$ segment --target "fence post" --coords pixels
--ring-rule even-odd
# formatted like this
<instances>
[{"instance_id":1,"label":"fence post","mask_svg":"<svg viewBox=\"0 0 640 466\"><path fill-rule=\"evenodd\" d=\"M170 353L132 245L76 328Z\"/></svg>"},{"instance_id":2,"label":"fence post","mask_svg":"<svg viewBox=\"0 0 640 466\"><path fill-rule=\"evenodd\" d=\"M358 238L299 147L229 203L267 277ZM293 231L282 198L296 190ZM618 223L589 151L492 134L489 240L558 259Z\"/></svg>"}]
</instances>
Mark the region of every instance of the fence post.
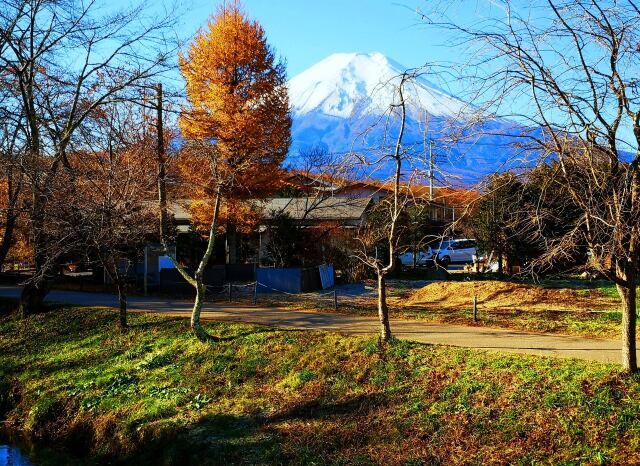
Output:
<instances>
[{"instance_id":1,"label":"fence post","mask_svg":"<svg viewBox=\"0 0 640 466\"><path fill-rule=\"evenodd\" d=\"M337 290L335 288L333 291L334 309L335 310L339 309L338 308L337 294Z\"/></svg>"},{"instance_id":2,"label":"fence post","mask_svg":"<svg viewBox=\"0 0 640 466\"><path fill-rule=\"evenodd\" d=\"M477 296L474 292L473 301L473 318L474 322L477 322Z\"/></svg>"},{"instance_id":3,"label":"fence post","mask_svg":"<svg viewBox=\"0 0 640 466\"><path fill-rule=\"evenodd\" d=\"M232 300L232 285L230 282L228 285L228 301L231 302Z\"/></svg>"},{"instance_id":4,"label":"fence post","mask_svg":"<svg viewBox=\"0 0 640 466\"><path fill-rule=\"evenodd\" d=\"M143 292L144 296L147 296L148 290L148 245L145 244L144 251L143 275Z\"/></svg>"},{"instance_id":5,"label":"fence post","mask_svg":"<svg viewBox=\"0 0 640 466\"><path fill-rule=\"evenodd\" d=\"M254 284L253 297L253 304L256 305L257 301L257 280Z\"/></svg>"}]
</instances>

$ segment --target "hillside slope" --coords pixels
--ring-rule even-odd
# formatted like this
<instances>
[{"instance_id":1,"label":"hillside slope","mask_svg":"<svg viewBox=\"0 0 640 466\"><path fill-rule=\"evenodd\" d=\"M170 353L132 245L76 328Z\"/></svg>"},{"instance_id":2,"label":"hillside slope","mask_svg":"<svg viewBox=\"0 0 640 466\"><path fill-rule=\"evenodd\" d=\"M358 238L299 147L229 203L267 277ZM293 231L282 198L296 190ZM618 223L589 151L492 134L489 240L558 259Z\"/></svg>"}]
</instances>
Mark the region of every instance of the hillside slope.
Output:
<instances>
[{"instance_id":1,"label":"hillside slope","mask_svg":"<svg viewBox=\"0 0 640 466\"><path fill-rule=\"evenodd\" d=\"M625 377L614 366L531 357L513 356L395 341L381 351L376 340L316 332L283 330L255 326L207 323L208 330L223 338L216 344L198 343L188 331L188 320L141 314L131 315L131 331L123 335L116 331L117 312L98 309L64 308L22 319L18 314L0 314L0 419L38 441L67 447L113 464L460 464L605 464L634 464L640 462L640 383L637 378Z\"/></svg>"}]
</instances>

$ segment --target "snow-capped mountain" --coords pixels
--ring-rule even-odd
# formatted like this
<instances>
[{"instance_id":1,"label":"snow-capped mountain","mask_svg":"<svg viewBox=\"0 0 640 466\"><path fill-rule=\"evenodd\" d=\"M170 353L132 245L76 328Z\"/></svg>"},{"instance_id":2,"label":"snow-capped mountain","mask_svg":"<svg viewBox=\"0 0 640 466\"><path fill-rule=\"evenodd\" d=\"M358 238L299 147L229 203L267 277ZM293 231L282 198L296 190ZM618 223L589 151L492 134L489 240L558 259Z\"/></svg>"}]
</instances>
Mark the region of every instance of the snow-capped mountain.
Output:
<instances>
[{"instance_id":1,"label":"snow-capped mountain","mask_svg":"<svg viewBox=\"0 0 640 466\"><path fill-rule=\"evenodd\" d=\"M379 114L386 111L390 103L397 99L396 86L399 75L406 69L399 64L378 53L365 54L361 53L338 53L330 56L289 80L289 90L294 114L299 117L311 113L321 112L325 115L340 118L350 118L366 114ZM417 117L426 110L434 116L454 118L468 105L449 95L421 76L407 86L407 100L409 104L410 113Z\"/></svg>"},{"instance_id":2,"label":"snow-capped mountain","mask_svg":"<svg viewBox=\"0 0 640 466\"><path fill-rule=\"evenodd\" d=\"M407 68L379 53L337 53L328 57L292 78L288 82L293 121L292 132L291 164L295 166L296 154L305 147L323 147L334 154L345 154L351 151L365 152L375 146L384 133L384 125L379 122L381 116L388 112L391 104L398 102L397 89L400 75ZM484 121L481 126L470 123L479 117L477 111L472 105L451 95L423 77L419 75L405 86L405 97L408 115L404 143L426 152L425 141L432 140L435 148L438 177L446 184L471 184L488 174L514 165L513 135L522 131L517 125L503 120ZM388 170L378 170L375 176L383 178L388 174ZM465 137L460 139L461 130Z\"/></svg>"}]
</instances>

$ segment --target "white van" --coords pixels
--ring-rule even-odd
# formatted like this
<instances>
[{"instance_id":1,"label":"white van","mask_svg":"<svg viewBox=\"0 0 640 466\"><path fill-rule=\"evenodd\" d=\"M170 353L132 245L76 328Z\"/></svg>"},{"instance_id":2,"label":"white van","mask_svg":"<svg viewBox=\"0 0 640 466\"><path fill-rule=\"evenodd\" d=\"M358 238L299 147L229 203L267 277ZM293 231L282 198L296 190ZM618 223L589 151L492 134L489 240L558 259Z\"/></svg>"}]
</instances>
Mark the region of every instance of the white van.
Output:
<instances>
[{"instance_id":1,"label":"white van","mask_svg":"<svg viewBox=\"0 0 640 466\"><path fill-rule=\"evenodd\" d=\"M473 260L473 256L477 254L476 246L477 246L476 240L472 239L454 239L450 240L445 240L440 244L439 248L435 249L433 253L439 263L445 266L453 262L460 262L471 263Z\"/></svg>"},{"instance_id":2,"label":"white van","mask_svg":"<svg viewBox=\"0 0 640 466\"><path fill-rule=\"evenodd\" d=\"M432 261L434 256L431 247L427 247L427 251L418 251L416 254L416 265L420 266L429 265ZM413 252L406 252L398 257L400 262L404 266L413 266L414 255Z\"/></svg>"}]
</instances>

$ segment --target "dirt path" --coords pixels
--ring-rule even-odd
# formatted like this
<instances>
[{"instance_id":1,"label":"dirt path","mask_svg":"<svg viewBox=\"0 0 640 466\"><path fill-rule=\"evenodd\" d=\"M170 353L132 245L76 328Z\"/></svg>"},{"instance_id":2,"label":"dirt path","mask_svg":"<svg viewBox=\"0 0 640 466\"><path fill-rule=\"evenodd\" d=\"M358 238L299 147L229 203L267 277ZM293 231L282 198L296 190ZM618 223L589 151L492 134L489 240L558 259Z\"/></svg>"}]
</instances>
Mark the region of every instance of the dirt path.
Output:
<instances>
[{"instance_id":1,"label":"dirt path","mask_svg":"<svg viewBox=\"0 0 640 466\"><path fill-rule=\"evenodd\" d=\"M551 357L572 358L610 363L618 363L620 359L620 341L593 339L557 335L528 333L510 330L428 323L414 320L392 319L391 326L396 337L417 342L514 353L532 354ZM371 317L319 312L295 311L279 308L211 304L207 304L202 315L204 319L251 323L279 327L327 331L355 335L375 335L378 330L377 320ZM134 297L129 300L130 310L153 312L175 316L189 317L191 304L187 301L169 300L153 297L146 298ZM81 305L117 307L117 296L108 294L65 291L53 291L47 296L47 301ZM0 287L0 297L17 297L20 292L19 287Z\"/></svg>"}]
</instances>

